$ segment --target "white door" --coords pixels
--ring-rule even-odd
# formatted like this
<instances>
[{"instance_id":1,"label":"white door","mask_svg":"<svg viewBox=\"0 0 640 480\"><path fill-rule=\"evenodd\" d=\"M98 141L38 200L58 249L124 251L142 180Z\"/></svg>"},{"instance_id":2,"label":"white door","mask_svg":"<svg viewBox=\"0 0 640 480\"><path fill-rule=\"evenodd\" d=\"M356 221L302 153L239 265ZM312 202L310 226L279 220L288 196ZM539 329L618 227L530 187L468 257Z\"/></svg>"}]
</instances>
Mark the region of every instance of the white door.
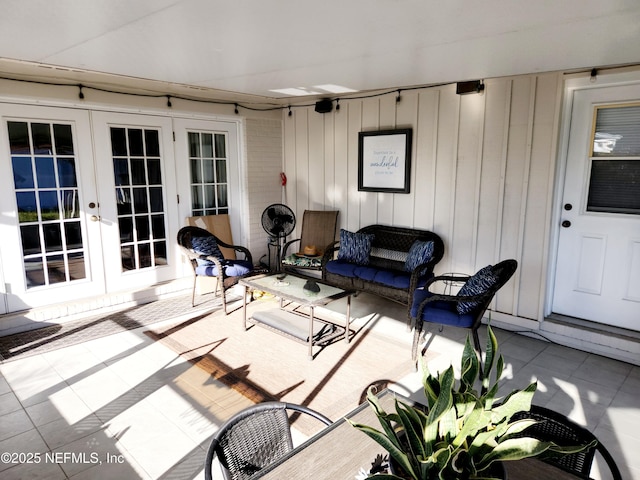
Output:
<instances>
[{"instance_id":1,"label":"white door","mask_svg":"<svg viewBox=\"0 0 640 480\"><path fill-rule=\"evenodd\" d=\"M172 126L170 118L144 115L92 112L92 121L95 138L96 171L99 179L99 222L103 236L106 285L109 292L147 286L174 279L178 263L175 237L178 227L177 198Z\"/></svg>"},{"instance_id":2,"label":"white door","mask_svg":"<svg viewBox=\"0 0 640 480\"><path fill-rule=\"evenodd\" d=\"M640 331L640 85L632 85L576 90L573 97L562 207L562 213L552 312L628 329Z\"/></svg>"},{"instance_id":3,"label":"white door","mask_svg":"<svg viewBox=\"0 0 640 480\"><path fill-rule=\"evenodd\" d=\"M0 264L3 278L0 287L5 313L104 293L104 279L100 225L96 220L97 199L89 114L79 110L6 104L0 103Z\"/></svg>"}]
</instances>

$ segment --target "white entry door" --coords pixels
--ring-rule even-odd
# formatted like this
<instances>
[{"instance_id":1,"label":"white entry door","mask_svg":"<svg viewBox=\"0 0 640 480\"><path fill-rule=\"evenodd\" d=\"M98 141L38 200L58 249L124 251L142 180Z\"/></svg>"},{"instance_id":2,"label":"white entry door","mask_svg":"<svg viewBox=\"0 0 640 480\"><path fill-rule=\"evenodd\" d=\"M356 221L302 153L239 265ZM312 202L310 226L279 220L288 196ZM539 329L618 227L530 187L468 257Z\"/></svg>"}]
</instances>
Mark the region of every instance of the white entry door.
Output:
<instances>
[{"instance_id":1,"label":"white entry door","mask_svg":"<svg viewBox=\"0 0 640 480\"><path fill-rule=\"evenodd\" d=\"M553 312L640 332L640 84L578 90L574 90L562 207L562 213L553 302Z\"/></svg>"},{"instance_id":2,"label":"white entry door","mask_svg":"<svg viewBox=\"0 0 640 480\"><path fill-rule=\"evenodd\" d=\"M178 262L175 237L178 227L177 198L172 123L170 118L147 115L122 114L103 112L92 112L92 117L95 139L96 173L99 179L99 220L103 238L106 285L109 292L152 285L176 278Z\"/></svg>"},{"instance_id":3,"label":"white entry door","mask_svg":"<svg viewBox=\"0 0 640 480\"><path fill-rule=\"evenodd\" d=\"M104 279L100 225L94 218L98 201L96 188L90 125L88 112L79 110L6 104L0 103L0 260L2 282L0 288L4 312L12 312L104 293Z\"/></svg>"}]
</instances>

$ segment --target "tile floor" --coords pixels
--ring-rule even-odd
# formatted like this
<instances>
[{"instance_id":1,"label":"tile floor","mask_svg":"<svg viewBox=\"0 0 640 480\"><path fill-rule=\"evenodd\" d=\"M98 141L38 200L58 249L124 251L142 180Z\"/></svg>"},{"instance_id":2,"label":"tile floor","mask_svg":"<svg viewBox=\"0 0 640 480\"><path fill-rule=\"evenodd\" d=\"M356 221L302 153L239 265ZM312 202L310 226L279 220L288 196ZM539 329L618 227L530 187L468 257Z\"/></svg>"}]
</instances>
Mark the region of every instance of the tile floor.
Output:
<instances>
[{"instance_id":1,"label":"tile floor","mask_svg":"<svg viewBox=\"0 0 640 480\"><path fill-rule=\"evenodd\" d=\"M202 465L209 439L222 421L250 404L243 396L215 381L159 343L152 341L142 333L145 326L20 358L7 360L0 364L0 475L4 479L203 479ZM593 430L616 458L624 478L640 480L640 367L631 365L500 330L496 331L506 363L505 380L507 387L523 387L535 378L539 384L536 403L561 411ZM457 363L466 331L448 329L429 337L429 347L443 354L429 366L434 369ZM419 375L409 373L396 387L400 392L412 395L419 390ZM409 347L411 334L397 330L383 333L405 338ZM398 309L398 318L403 318L404 310ZM594 478L607 478L594 471ZM353 301L367 301L362 295Z\"/></svg>"}]
</instances>

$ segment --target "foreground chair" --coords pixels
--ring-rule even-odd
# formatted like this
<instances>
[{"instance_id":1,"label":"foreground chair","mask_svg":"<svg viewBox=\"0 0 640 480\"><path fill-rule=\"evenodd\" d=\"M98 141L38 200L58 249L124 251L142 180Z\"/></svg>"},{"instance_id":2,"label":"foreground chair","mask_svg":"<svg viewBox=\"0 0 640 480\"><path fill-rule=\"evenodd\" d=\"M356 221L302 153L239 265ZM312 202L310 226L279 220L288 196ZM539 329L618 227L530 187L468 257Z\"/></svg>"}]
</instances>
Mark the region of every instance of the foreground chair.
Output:
<instances>
[{"instance_id":1,"label":"foreground chair","mask_svg":"<svg viewBox=\"0 0 640 480\"><path fill-rule=\"evenodd\" d=\"M338 211L323 211L305 210L303 215L300 238L293 239L284 244L282 252L282 266L285 271L306 270L314 270L319 271L323 268L321 262L323 253L327 247L335 242L337 225ZM305 255L304 248L311 246L316 247L316 253L310 252L310 255Z\"/></svg>"},{"instance_id":2,"label":"foreground chair","mask_svg":"<svg viewBox=\"0 0 640 480\"><path fill-rule=\"evenodd\" d=\"M212 480L212 464L214 457L218 457L222 471L225 480L247 479L263 468L271 464L293 449L290 423L288 411L309 415L328 426L332 423L327 417L309 408L299 405L281 402L264 402L250 407L241 411L223 424L213 438L208 450L205 463L205 480Z\"/></svg>"},{"instance_id":3,"label":"foreground chair","mask_svg":"<svg viewBox=\"0 0 640 480\"><path fill-rule=\"evenodd\" d=\"M410 311L412 327L415 327L412 351L412 359L416 361L418 346L425 322L471 329L475 348L480 356L482 352L477 332L485 312L497 291L510 279L517 269L517 264L516 260L511 259L502 261L492 266L485 267L472 276L449 275L432 277L422 289L415 289ZM454 283L464 283L457 295L451 295L435 293L429 289L439 282L444 282L444 291Z\"/></svg>"},{"instance_id":4,"label":"foreground chair","mask_svg":"<svg viewBox=\"0 0 640 480\"><path fill-rule=\"evenodd\" d=\"M580 478L590 478L590 474L596 453L600 454L608 467L614 480L622 480L621 474L612 456L603 444L599 442L593 433L560 413L540 406L532 405L530 412L520 412L513 416L511 420L532 419L539 422L524 430L519 436L528 436L544 441L552 441L560 446L583 445L596 441L595 446L580 452L553 458L544 458L545 462L552 464Z\"/></svg>"},{"instance_id":5,"label":"foreground chair","mask_svg":"<svg viewBox=\"0 0 640 480\"><path fill-rule=\"evenodd\" d=\"M193 226L185 226L178 231L177 241L184 255L188 258L193 269L194 277L192 295L192 306L195 306L195 295L197 278L200 276L215 277L216 281L215 295L220 288L224 312L227 313L226 290L236 284L239 279L251 273L253 269L253 263L251 254L247 248L241 246L233 245L224 242L207 230ZM231 249L242 254L245 259L225 259L220 251L219 246Z\"/></svg>"}]
</instances>

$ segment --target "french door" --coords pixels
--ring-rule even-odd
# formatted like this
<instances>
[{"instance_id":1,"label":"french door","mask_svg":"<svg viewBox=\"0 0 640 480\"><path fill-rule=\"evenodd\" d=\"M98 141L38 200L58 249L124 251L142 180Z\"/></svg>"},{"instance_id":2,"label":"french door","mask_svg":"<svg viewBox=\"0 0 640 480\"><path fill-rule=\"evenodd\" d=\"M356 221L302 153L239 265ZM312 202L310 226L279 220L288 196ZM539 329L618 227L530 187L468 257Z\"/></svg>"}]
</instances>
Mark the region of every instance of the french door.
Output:
<instances>
[{"instance_id":1,"label":"french door","mask_svg":"<svg viewBox=\"0 0 640 480\"><path fill-rule=\"evenodd\" d=\"M84 111L73 109L0 104L1 127L0 142L0 205L2 216L0 223L0 293L2 297L0 313L10 312L84 298L105 293L148 286L176 278L176 253L173 239L178 227L177 199L171 119L153 116Z\"/></svg>"},{"instance_id":2,"label":"french door","mask_svg":"<svg viewBox=\"0 0 640 480\"><path fill-rule=\"evenodd\" d=\"M1 287L5 312L11 312L53 303L62 300L96 295L104 292L104 270L100 225L90 220L94 212L87 206L98 203L93 159L89 113L77 110L1 104L0 167L0 203L2 214L0 225L1 242L0 247L3 281Z\"/></svg>"}]
</instances>

